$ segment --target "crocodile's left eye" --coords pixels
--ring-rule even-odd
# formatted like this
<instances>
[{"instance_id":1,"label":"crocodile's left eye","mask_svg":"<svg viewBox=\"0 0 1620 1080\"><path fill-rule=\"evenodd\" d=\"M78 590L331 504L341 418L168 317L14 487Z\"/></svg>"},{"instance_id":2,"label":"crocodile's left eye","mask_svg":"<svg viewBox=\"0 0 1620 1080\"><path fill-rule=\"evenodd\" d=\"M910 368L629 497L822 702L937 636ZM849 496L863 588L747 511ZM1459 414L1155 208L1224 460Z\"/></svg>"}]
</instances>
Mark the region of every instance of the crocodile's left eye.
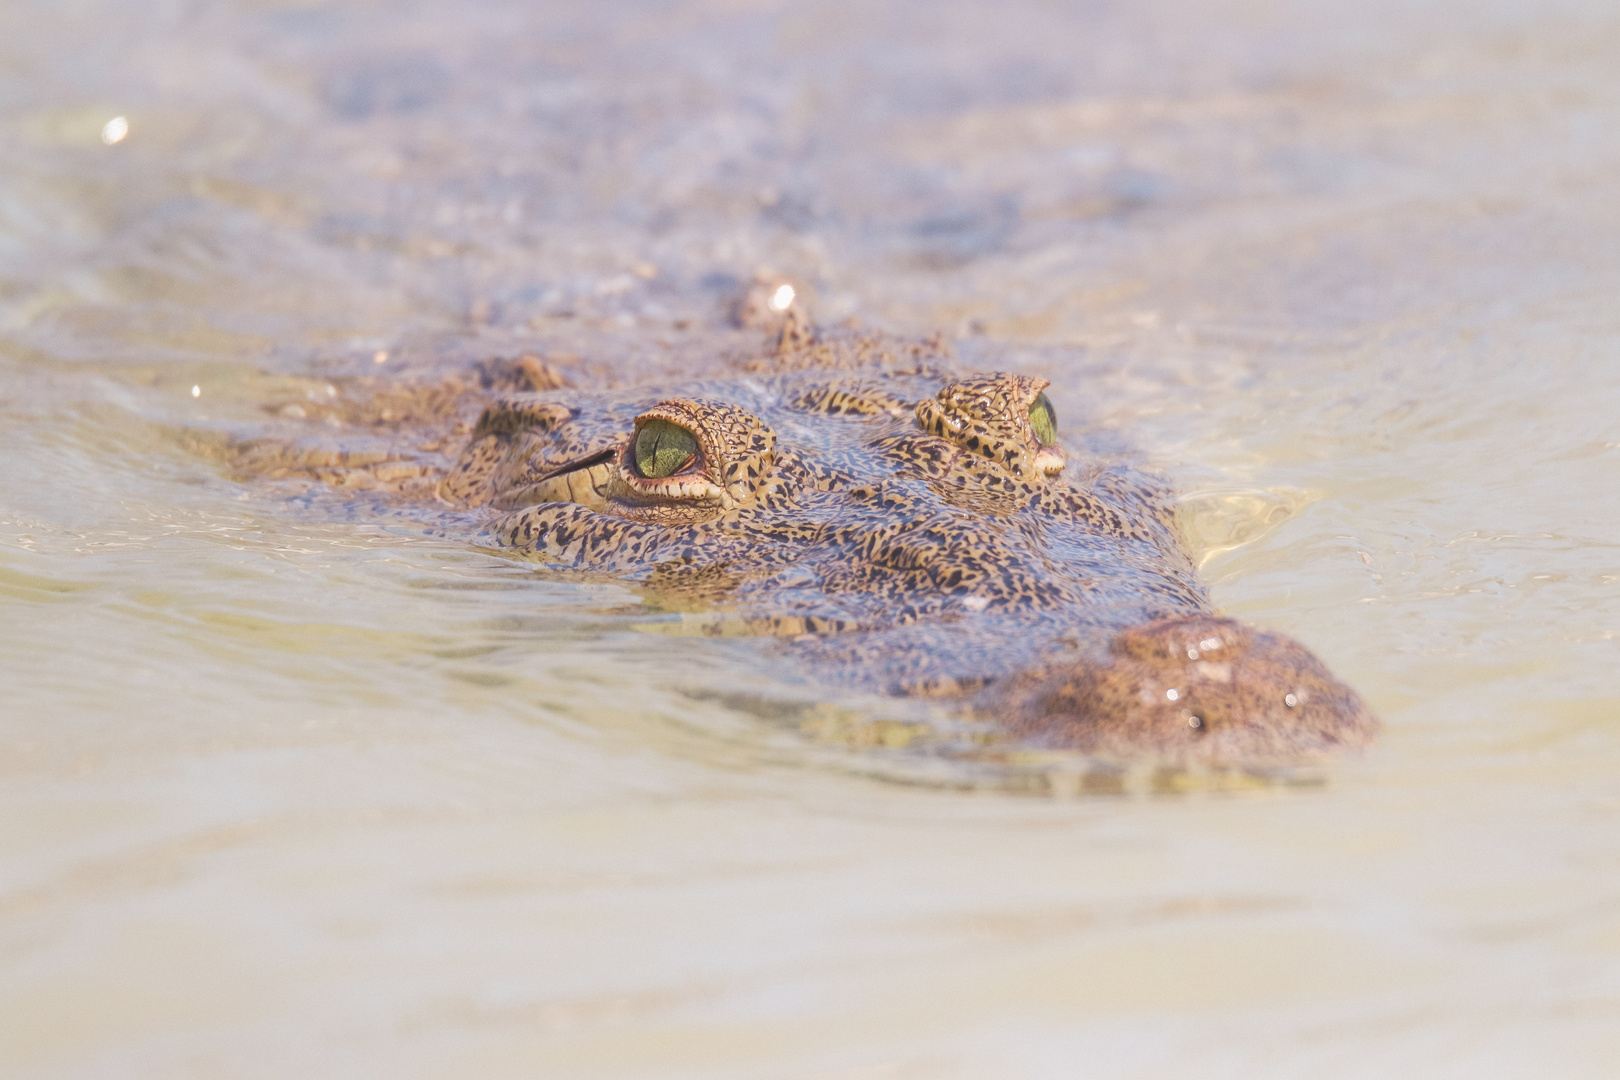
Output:
<instances>
[{"instance_id":1,"label":"crocodile's left eye","mask_svg":"<svg viewBox=\"0 0 1620 1080\"><path fill-rule=\"evenodd\" d=\"M698 399L668 399L637 415L632 433L613 452L604 511L620 516L669 524L698 522L738 507L770 480L774 458L775 435L761 420L734 404Z\"/></svg>"},{"instance_id":2,"label":"crocodile's left eye","mask_svg":"<svg viewBox=\"0 0 1620 1080\"><path fill-rule=\"evenodd\" d=\"M1057 444L1055 411L1046 395L1042 392L1038 394L1029 409L1029 419L1034 432L1043 446L1051 447Z\"/></svg>"},{"instance_id":3,"label":"crocodile's left eye","mask_svg":"<svg viewBox=\"0 0 1620 1080\"><path fill-rule=\"evenodd\" d=\"M654 418L645 422L636 435L634 447L634 460L636 468L643 477L650 479L664 479L675 475L696 463L699 446L696 436L686 429L667 420Z\"/></svg>"}]
</instances>

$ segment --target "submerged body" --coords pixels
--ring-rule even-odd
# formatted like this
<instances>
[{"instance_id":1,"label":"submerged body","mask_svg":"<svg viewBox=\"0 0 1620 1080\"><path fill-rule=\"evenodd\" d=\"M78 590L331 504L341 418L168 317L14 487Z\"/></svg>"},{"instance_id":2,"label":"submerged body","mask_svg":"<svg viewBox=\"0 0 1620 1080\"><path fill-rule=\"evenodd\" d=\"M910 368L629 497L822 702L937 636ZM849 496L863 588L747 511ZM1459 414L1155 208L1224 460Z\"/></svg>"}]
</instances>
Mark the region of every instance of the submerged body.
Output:
<instances>
[{"instance_id":1,"label":"submerged body","mask_svg":"<svg viewBox=\"0 0 1620 1080\"><path fill-rule=\"evenodd\" d=\"M652 603L697 613L707 632L773 635L813 678L892 693L950 698L1025 744L1179 763L1240 764L1296 761L1368 742L1378 725L1360 701L1299 644L1214 615L1174 524L1170 491L1150 475L1065 454L1042 379L1003 373L955 375L937 343L899 343L867 336L815 343L791 323L777 352L750 362L736 375L670 388L532 390L500 396L484 409L454 464L442 474L411 468L381 486L432 493L455 508L487 513L482 541L555 568L611 575L641 584Z\"/></svg>"}]
</instances>

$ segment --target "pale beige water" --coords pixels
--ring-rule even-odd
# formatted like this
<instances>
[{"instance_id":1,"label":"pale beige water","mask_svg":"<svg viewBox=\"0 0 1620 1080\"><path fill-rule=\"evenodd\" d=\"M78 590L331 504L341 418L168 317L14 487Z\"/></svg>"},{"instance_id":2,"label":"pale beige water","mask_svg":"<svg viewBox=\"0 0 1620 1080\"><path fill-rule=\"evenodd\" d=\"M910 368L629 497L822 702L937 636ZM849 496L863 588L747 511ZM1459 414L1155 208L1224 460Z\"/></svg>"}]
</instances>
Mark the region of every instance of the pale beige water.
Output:
<instances>
[{"instance_id":1,"label":"pale beige water","mask_svg":"<svg viewBox=\"0 0 1620 1080\"><path fill-rule=\"evenodd\" d=\"M1611 1077L1620 1058L1620 497L1620 16L1610 4L577 4L83 4L12 0L0 26L0 1075L25 1077ZM1307 641L1388 720L1380 749L1304 788L1076 798L894 783L913 764L813 743L765 715L703 698L705 685L774 691L768 660L748 646L643 633L629 589L559 583L455 543L300 509L283 492L234 484L180 446L179 429L243 430L290 377L416 366L540 348L656 365L715 327L736 282L764 266L799 278L825 318L956 335L965 359L1049 375L1064 423L1104 428L1176 478L1219 605ZM128 137L105 146L102 125L122 114Z\"/></svg>"}]
</instances>

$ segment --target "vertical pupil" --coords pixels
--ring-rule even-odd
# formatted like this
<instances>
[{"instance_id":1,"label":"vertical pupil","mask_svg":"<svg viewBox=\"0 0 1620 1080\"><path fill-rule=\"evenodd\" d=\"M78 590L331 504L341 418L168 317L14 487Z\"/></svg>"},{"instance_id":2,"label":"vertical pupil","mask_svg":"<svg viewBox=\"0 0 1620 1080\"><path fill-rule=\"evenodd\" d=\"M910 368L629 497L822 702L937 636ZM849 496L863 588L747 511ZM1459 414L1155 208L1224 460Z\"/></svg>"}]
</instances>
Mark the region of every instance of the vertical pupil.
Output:
<instances>
[{"instance_id":1,"label":"vertical pupil","mask_svg":"<svg viewBox=\"0 0 1620 1080\"><path fill-rule=\"evenodd\" d=\"M696 440L692 433L668 421L656 419L647 422L637 434L635 446L636 467L646 478L659 479L674 475L692 461L696 453Z\"/></svg>"}]
</instances>

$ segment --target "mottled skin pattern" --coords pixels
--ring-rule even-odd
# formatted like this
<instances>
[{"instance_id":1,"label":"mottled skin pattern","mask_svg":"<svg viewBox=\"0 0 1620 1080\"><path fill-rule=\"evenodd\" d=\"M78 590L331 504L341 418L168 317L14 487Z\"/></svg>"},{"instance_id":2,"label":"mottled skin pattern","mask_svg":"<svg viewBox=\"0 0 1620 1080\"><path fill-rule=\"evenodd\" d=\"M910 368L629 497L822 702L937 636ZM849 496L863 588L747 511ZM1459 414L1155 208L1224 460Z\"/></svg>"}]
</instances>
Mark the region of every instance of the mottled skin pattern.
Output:
<instances>
[{"instance_id":1,"label":"mottled skin pattern","mask_svg":"<svg viewBox=\"0 0 1620 1080\"><path fill-rule=\"evenodd\" d=\"M672 387L616 391L548 390L504 394L485 407L454 465L437 478L436 497L456 508L489 513L484 542L557 569L607 574L642 584L652 604L700 613L707 633L772 635L800 669L825 682L959 700L967 715L991 722L1025 745L1077 749L1104 758L1218 765L1296 762L1369 742L1378 724L1359 700L1297 642L1214 615L1174 524L1171 495L1158 479L1123 467L1090 463L1041 443L1030 414L1046 380L1008 373L952 374L941 346L856 336L816 343L801 323L789 321L778 353L751 361L735 376ZM697 448L686 468L668 478L642 476L633 450L640 428L657 419L691 432ZM421 490L419 474L398 488Z\"/></svg>"}]
</instances>

